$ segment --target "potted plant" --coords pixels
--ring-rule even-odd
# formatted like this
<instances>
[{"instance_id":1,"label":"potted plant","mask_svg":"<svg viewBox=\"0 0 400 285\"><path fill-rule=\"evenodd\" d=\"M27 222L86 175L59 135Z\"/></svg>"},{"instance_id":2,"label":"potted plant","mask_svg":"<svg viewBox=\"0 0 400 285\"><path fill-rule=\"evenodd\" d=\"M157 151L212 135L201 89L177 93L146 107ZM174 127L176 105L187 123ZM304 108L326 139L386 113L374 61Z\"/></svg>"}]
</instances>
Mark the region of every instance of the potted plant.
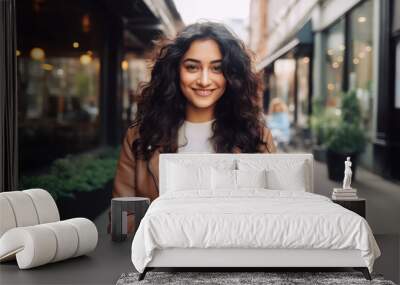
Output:
<instances>
[{"instance_id":1,"label":"potted plant","mask_svg":"<svg viewBox=\"0 0 400 285\"><path fill-rule=\"evenodd\" d=\"M311 128L313 136L313 155L317 161L326 162L326 143L329 139L334 129L338 126L340 119L336 109L331 107L325 108L322 107L323 105L322 99L314 99L313 106L313 114L311 117Z\"/></svg>"},{"instance_id":2,"label":"potted plant","mask_svg":"<svg viewBox=\"0 0 400 285\"><path fill-rule=\"evenodd\" d=\"M353 180L355 177L358 157L365 147L367 139L361 124L361 113L359 103L355 91L351 91L342 95L341 114L339 124L333 129L331 129L331 134L326 143L327 151L326 155L329 179L336 181L342 181L344 174L344 161L350 156L353 163L352 167L353 171Z\"/></svg>"}]
</instances>

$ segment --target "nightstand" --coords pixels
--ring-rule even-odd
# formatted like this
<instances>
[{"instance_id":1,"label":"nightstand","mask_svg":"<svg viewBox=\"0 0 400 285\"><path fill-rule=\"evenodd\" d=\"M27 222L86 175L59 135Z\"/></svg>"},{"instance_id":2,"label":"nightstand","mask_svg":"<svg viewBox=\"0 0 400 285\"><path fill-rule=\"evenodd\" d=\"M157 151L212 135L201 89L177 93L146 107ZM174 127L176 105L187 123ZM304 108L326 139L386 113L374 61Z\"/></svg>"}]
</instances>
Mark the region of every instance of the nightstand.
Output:
<instances>
[{"instance_id":1,"label":"nightstand","mask_svg":"<svg viewBox=\"0 0 400 285\"><path fill-rule=\"evenodd\" d=\"M136 231L150 204L150 199L143 197L116 197L111 200L111 235L113 241L123 241L128 238L133 237ZM129 225L133 226L133 231L128 229L131 227Z\"/></svg>"},{"instance_id":2,"label":"nightstand","mask_svg":"<svg viewBox=\"0 0 400 285\"><path fill-rule=\"evenodd\" d=\"M349 200L340 200L332 199L333 202L338 204L347 209L352 211L356 213L364 218L366 218L366 199L362 198L357 198L359 199Z\"/></svg>"}]
</instances>

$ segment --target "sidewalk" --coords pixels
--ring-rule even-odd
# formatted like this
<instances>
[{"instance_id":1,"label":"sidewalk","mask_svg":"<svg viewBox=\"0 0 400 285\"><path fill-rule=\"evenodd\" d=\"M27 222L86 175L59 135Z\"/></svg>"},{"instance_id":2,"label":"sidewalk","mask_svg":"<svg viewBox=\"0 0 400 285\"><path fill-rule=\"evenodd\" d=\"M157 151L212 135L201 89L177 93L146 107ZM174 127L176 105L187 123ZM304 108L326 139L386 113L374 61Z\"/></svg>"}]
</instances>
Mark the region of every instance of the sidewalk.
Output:
<instances>
[{"instance_id":1,"label":"sidewalk","mask_svg":"<svg viewBox=\"0 0 400 285\"><path fill-rule=\"evenodd\" d=\"M358 197L366 199L366 218L374 234L395 234L400 235L400 185L386 179L363 168L358 165L356 180L353 180L351 186L357 189ZM334 188L340 188L342 183L329 180L328 176L326 163L314 160L314 193L330 197ZM290 146L285 153L311 153L311 149L305 149L301 147L297 147ZM343 165L343 176L344 174L344 163ZM283 153L279 149L278 153Z\"/></svg>"},{"instance_id":2,"label":"sidewalk","mask_svg":"<svg viewBox=\"0 0 400 285\"><path fill-rule=\"evenodd\" d=\"M356 181L353 181L352 187L358 189L358 196L366 199L366 218L373 232L382 253L381 257L377 259L374 268L375 272L382 274L388 279L393 281L397 284L400 279L400 242L399 238L400 234L400 189L399 185L386 180L381 177L358 166ZM341 183L332 181L328 179L327 168L325 163L314 161L314 192L325 196L330 197L334 187L340 187Z\"/></svg>"},{"instance_id":3,"label":"sidewalk","mask_svg":"<svg viewBox=\"0 0 400 285\"><path fill-rule=\"evenodd\" d=\"M358 166L356 180L352 182L352 187L358 189L358 196L366 199L366 218L372 229L375 234L400 234L400 186L385 179ZM332 181L328 179L327 168L325 163L314 161L314 192L325 196L330 197L334 187L341 187L341 183Z\"/></svg>"}]
</instances>

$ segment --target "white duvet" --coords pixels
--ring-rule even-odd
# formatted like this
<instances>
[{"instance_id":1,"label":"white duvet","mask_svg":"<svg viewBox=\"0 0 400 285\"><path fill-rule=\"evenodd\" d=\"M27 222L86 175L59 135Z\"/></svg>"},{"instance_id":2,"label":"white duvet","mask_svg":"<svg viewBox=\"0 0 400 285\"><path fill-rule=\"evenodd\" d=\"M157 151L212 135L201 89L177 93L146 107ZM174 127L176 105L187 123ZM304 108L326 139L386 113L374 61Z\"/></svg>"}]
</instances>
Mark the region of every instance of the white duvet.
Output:
<instances>
[{"instance_id":1,"label":"white duvet","mask_svg":"<svg viewBox=\"0 0 400 285\"><path fill-rule=\"evenodd\" d=\"M297 191L282 191L259 189L239 190L241 191L227 192L210 193L193 191L184 191L167 193L154 200L141 222L132 244L132 261L136 269L141 273L152 258L155 249L175 248L261 248L342 249L359 249L367 267L372 272L374 260L380 256L380 252L369 226L365 219L354 213L334 203L329 199L320 195Z\"/></svg>"}]
</instances>

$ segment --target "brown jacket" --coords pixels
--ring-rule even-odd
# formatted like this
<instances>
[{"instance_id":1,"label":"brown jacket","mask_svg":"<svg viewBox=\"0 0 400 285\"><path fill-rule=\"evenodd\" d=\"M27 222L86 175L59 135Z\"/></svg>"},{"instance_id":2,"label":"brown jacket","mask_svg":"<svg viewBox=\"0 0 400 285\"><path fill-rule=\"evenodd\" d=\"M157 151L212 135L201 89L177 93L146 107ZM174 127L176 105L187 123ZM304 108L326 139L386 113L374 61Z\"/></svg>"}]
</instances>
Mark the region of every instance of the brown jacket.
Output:
<instances>
[{"instance_id":1,"label":"brown jacket","mask_svg":"<svg viewBox=\"0 0 400 285\"><path fill-rule=\"evenodd\" d=\"M158 167L159 159L159 151L156 150L152 158L148 161L140 160L135 158L132 151L132 143L138 136L138 126L136 125L128 128L121 147L121 150L114 181L113 197L130 196L148 197L152 201L158 197L158 183L159 171ZM271 133L268 128L264 128L263 133L263 139L264 145L261 146L260 153L269 153L276 152L276 150Z\"/></svg>"}]
</instances>

